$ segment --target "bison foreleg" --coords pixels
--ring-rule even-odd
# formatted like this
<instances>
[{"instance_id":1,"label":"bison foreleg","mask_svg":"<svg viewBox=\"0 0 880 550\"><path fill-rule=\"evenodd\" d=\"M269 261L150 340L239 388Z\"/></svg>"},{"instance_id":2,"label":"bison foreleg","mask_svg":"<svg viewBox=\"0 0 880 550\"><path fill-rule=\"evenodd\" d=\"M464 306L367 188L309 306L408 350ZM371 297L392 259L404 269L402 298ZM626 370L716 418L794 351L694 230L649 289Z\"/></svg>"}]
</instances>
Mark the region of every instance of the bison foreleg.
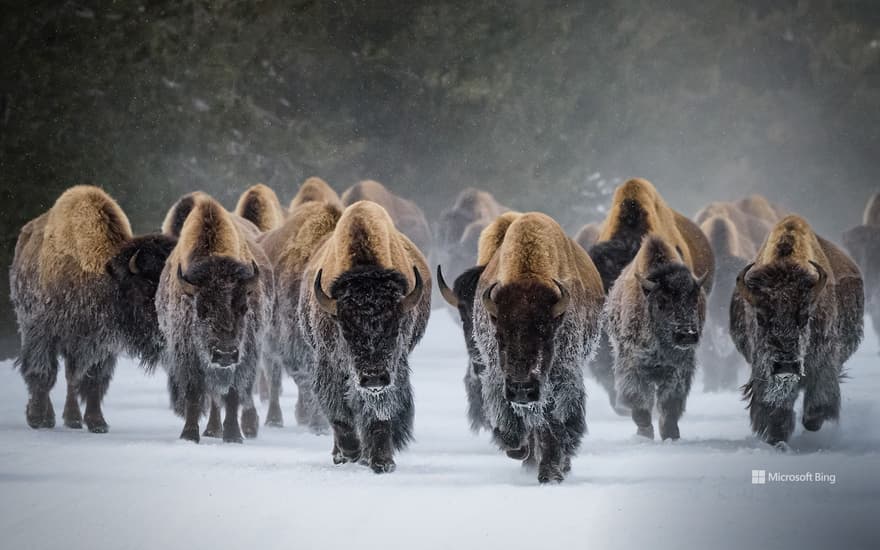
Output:
<instances>
[{"instance_id":1,"label":"bison foreleg","mask_svg":"<svg viewBox=\"0 0 880 550\"><path fill-rule=\"evenodd\" d=\"M265 425L271 427L283 427L283 415L280 403L280 398L282 386L282 368L279 362L273 357L264 357L264 364L266 368L265 375L261 375L261 380L265 377L267 385L267 389L268 408ZM262 396L262 387L260 390L261 400L265 401Z\"/></svg>"},{"instance_id":2,"label":"bison foreleg","mask_svg":"<svg viewBox=\"0 0 880 550\"><path fill-rule=\"evenodd\" d=\"M548 425L540 428L536 434L540 447L540 458L538 466L538 479L539 483L562 482L565 476L564 469L565 457L562 452L562 447L557 433L561 431L561 425L557 422L552 422Z\"/></svg>"},{"instance_id":3,"label":"bison foreleg","mask_svg":"<svg viewBox=\"0 0 880 550\"><path fill-rule=\"evenodd\" d=\"M751 384L749 405L752 430L767 443L773 445L786 442L794 431L795 419L794 412L790 404L780 406L762 401L766 392L765 383L753 380Z\"/></svg>"},{"instance_id":4,"label":"bison foreleg","mask_svg":"<svg viewBox=\"0 0 880 550\"><path fill-rule=\"evenodd\" d=\"M490 429L489 423L484 411L484 403L482 393L482 382L477 371L486 368L481 365L469 360L466 374L464 378L468 407L467 414L470 423L470 427L473 432L477 433L482 429Z\"/></svg>"},{"instance_id":5,"label":"bison foreleg","mask_svg":"<svg viewBox=\"0 0 880 550\"><path fill-rule=\"evenodd\" d=\"M658 385L657 396L657 402L659 414L659 428L661 439L671 439L676 440L680 438L678 422L684 412L687 398L691 384L693 369L688 372L676 371L670 378L665 380Z\"/></svg>"},{"instance_id":6,"label":"bison foreleg","mask_svg":"<svg viewBox=\"0 0 880 550\"><path fill-rule=\"evenodd\" d=\"M75 362L73 358L65 356L65 368L67 388L67 394L62 416L65 426L72 429L82 429L82 416L79 403L79 381L77 375Z\"/></svg>"},{"instance_id":7,"label":"bison foreleg","mask_svg":"<svg viewBox=\"0 0 880 550\"><path fill-rule=\"evenodd\" d=\"M79 385L80 394L86 403L84 418L85 423L89 431L93 433L106 433L109 429L101 408L102 399L106 393L115 368L115 357L110 356L90 367L81 378Z\"/></svg>"},{"instance_id":8,"label":"bison foreleg","mask_svg":"<svg viewBox=\"0 0 880 550\"><path fill-rule=\"evenodd\" d=\"M383 420L375 420L366 426L364 433L364 443L366 459L371 469L376 473L386 473L394 471L396 467L393 457L392 434L392 430L391 421Z\"/></svg>"},{"instance_id":9,"label":"bison foreleg","mask_svg":"<svg viewBox=\"0 0 880 550\"><path fill-rule=\"evenodd\" d=\"M221 412L219 404L212 398L210 401L210 411L207 425L203 434L202 435L206 437L219 438L222 436L222 431Z\"/></svg>"},{"instance_id":10,"label":"bison foreleg","mask_svg":"<svg viewBox=\"0 0 880 550\"><path fill-rule=\"evenodd\" d=\"M817 368L808 370L804 397L802 422L805 429L809 431L818 431L822 426L825 420L838 420L841 400L838 369L830 364L824 363L817 366Z\"/></svg>"},{"instance_id":11,"label":"bison foreleg","mask_svg":"<svg viewBox=\"0 0 880 550\"><path fill-rule=\"evenodd\" d=\"M184 410L185 424L179 438L197 443L199 442L199 425L198 425L202 410L202 400L203 396L201 391L197 391L192 388L187 388L184 405Z\"/></svg>"},{"instance_id":12,"label":"bison foreleg","mask_svg":"<svg viewBox=\"0 0 880 550\"><path fill-rule=\"evenodd\" d=\"M654 405L654 390L651 383L640 376L639 368L635 363L623 364L619 357L615 366L615 380L619 398L623 404L629 407L631 416L637 427L637 434L648 439L654 439L654 431L652 423L651 411Z\"/></svg>"},{"instance_id":13,"label":"bison foreleg","mask_svg":"<svg viewBox=\"0 0 880 550\"><path fill-rule=\"evenodd\" d=\"M22 331L25 336L19 361L20 371L27 385L30 395L26 410L26 421L31 428L53 428L55 424L55 412L48 394L56 382L58 366L57 358L53 351L45 347L44 343L34 344L41 341L35 338L29 338L30 331Z\"/></svg>"},{"instance_id":14,"label":"bison foreleg","mask_svg":"<svg viewBox=\"0 0 880 550\"><path fill-rule=\"evenodd\" d=\"M238 416L240 401L239 394L235 387L230 387L225 398L225 403L226 407L225 416L223 424L223 441L229 443L243 443L243 438L239 423Z\"/></svg>"}]
</instances>

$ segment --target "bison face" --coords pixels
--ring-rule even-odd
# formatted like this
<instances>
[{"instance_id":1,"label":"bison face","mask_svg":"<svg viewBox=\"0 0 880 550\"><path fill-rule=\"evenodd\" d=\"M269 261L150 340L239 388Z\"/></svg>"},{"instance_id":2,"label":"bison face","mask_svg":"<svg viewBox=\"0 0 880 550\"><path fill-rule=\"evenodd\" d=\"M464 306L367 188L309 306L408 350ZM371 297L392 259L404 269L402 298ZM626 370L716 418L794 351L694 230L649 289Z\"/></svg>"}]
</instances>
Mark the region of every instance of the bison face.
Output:
<instances>
[{"instance_id":1,"label":"bison face","mask_svg":"<svg viewBox=\"0 0 880 550\"><path fill-rule=\"evenodd\" d=\"M407 346L399 341L402 324L409 319L408 313L420 303L423 291L423 280L418 270L414 265L415 284L413 290L407 293L408 280L397 271L368 266L355 268L339 276L331 286L330 297L322 291L321 281L322 271L318 272L314 284L314 293L320 307L329 314L337 326L344 342L351 375L360 390L372 393L380 393L393 384L403 355L408 352Z\"/></svg>"},{"instance_id":2,"label":"bison face","mask_svg":"<svg viewBox=\"0 0 880 550\"><path fill-rule=\"evenodd\" d=\"M144 363L151 364L157 360L163 346L161 334L159 330L155 305L155 298L159 280L167 259L176 243L176 238L155 234L135 238L128 243L107 263L106 270L114 282L117 296L115 301L120 311L120 326L126 337L126 342L132 353L140 356Z\"/></svg>"},{"instance_id":3,"label":"bison face","mask_svg":"<svg viewBox=\"0 0 880 550\"><path fill-rule=\"evenodd\" d=\"M702 330L705 316L705 299L702 287L708 277L704 276L696 280L690 270L682 264L672 264L650 271L646 277L636 274L646 298L651 327L658 341L665 347L669 346L679 349L692 349L698 345Z\"/></svg>"},{"instance_id":4,"label":"bison face","mask_svg":"<svg viewBox=\"0 0 880 550\"><path fill-rule=\"evenodd\" d=\"M505 398L514 405L530 405L543 400L548 375L554 359L556 347L556 336L570 302L569 291L559 282L555 280L556 289L537 282L513 283L496 289L497 283L486 289L482 297L482 302L494 325L498 354L499 367L505 378Z\"/></svg>"},{"instance_id":5,"label":"bison face","mask_svg":"<svg viewBox=\"0 0 880 550\"><path fill-rule=\"evenodd\" d=\"M818 300L827 281L827 274L819 264L811 262L815 270L814 274L799 265L790 263L777 263L752 270L753 264L749 264L740 272L736 283L737 291L752 309L755 319L754 354L753 368L757 368L761 377L768 380L772 377L782 380L803 376L803 362L809 339L809 325L815 311Z\"/></svg>"},{"instance_id":6,"label":"bison face","mask_svg":"<svg viewBox=\"0 0 880 550\"><path fill-rule=\"evenodd\" d=\"M243 263L227 257L211 257L191 264L185 273L179 264L177 276L185 294L191 298L195 314L194 325L194 344L204 364L217 368L233 368L238 364L245 341L248 312L259 282L259 270L255 262Z\"/></svg>"},{"instance_id":7,"label":"bison face","mask_svg":"<svg viewBox=\"0 0 880 550\"><path fill-rule=\"evenodd\" d=\"M876 305L880 302L880 227L866 226L858 226L844 233L843 238L844 245L861 270L866 291L866 299L869 304Z\"/></svg>"}]
</instances>

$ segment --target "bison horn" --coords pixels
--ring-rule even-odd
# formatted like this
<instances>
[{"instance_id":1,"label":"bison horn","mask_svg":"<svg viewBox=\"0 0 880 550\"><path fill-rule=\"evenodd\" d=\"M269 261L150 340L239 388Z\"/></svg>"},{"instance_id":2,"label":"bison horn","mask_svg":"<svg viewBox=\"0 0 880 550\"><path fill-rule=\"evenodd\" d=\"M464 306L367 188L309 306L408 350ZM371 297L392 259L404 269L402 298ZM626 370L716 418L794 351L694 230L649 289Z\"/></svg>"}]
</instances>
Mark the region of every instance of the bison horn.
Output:
<instances>
[{"instance_id":1,"label":"bison horn","mask_svg":"<svg viewBox=\"0 0 880 550\"><path fill-rule=\"evenodd\" d=\"M635 273L635 276L641 286L646 292L650 292L656 289L659 285L659 283L646 278L639 273Z\"/></svg>"},{"instance_id":2,"label":"bison horn","mask_svg":"<svg viewBox=\"0 0 880 550\"><path fill-rule=\"evenodd\" d=\"M442 296L452 307L457 308L459 304L459 299L453 290L449 288L444 279L442 273L441 267L438 263L437 270L437 276L439 288Z\"/></svg>"},{"instance_id":3,"label":"bison horn","mask_svg":"<svg viewBox=\"0 0 880 550\"><path fill-rule=\"evenodd\" d=\"M401 307L404 312L411 310L419 304L423 290L423 281L420 273L416 266L413 266L413 270L415 281L413 290L401 300Z\"/></svg>"},{"instance_id":4,"label":"bison horn","mask_svg":"<svg viewBox=\"0 0 880 550\"><path fill-rule=\"evenodd\" d=\"M178 263L177 276L179 280L182 285L185 292L191 294L195 292L197 286L188 279L187 278L182 269L182 264Z\"/></svg>"},{"instance_id":5,"label":"bison horn","mask_svg":"<svg viewBox=\"0 0 880 550\"><path fill-rule=\"evenodd\" d=\"M819 264L811 260L809 263L813 265L818 274L818 279L811 292L811 302L816 302L827 283L828 275L826 270Z\"/></svg>"},{"instance_id":6,"label":"bison horn","mask_svg":"<svg viewBox=\"0 0 880 550\"><path fill-rule=\"evenodd\" d=\"M757 298L745 282L746 273L754 266L754 261L745 266L737 276L736 281L736 289L746 301L753 305L757 303Z\"/></svg>"},{"instance_id":7,"label":"bison horn","mask_svg":"<svg viewBox=\"0 0 880 550\"><path fill-rule=\"evenodd\" d=\"M491 285L490 287L485 290L482 296L482 302L486 310L492 317L497 318L498 316L497 306L492 298L492 294L494 290L498 283L496 282Z\"/></svg>"},{"instance_id":8,"label":"bison horn","mask_svg":"<svg viewBox=\"0 0 880 550\"><path fill-rule=\"evenodd\" d=\"M560 292L560 298L554 305L551 310L551 315L554 319L564 314L568 309L571 299L570 293L564 285L560 281L553 279Z\"/></svg>"},{"instance_id":9,"label":"bison horn","mask_svg":"<svg viewBox=\"0 0 880 550\"><path fill-rule=\"evenodd\" d=\"M698 287L702 288L708 279L709 273L708 271L695 280Z\"/></svg>"},{"instance_id":10,"label":"bison horn","mask_svg":"<svg viewBox=\"0 0 880 550\"><path fill-rule=\"evenodd\" d=\"M136 275L140 273L140 271L137 265L137 258L140 251L138 248L132 255L129 261L128 265L128 269L130 273Z\"/></svg>"},{"instance_id":11,"label":"bison horn","mask_svg":"<svg viewBox=\"0 0 880 550\"><path fill-rule=\"evenodd\" d=\"M320 307L326 312L332 316L337 316L337 301L326 294L323 290L321 282L323 271L323 269L320 269L317 274L314 283L314 293Z\"/></svg>"},{"instance_id":12,"label":"bison horn","mask_svg":"<svg viewBox=\"0 0 880 550\"><path fill-rule=\"evenodd\" d=\"M260 271L258 265L255 260L252 260L252 274L247 280L250 282L256 281L259 277Z\"/></svg>"}]
</instances>

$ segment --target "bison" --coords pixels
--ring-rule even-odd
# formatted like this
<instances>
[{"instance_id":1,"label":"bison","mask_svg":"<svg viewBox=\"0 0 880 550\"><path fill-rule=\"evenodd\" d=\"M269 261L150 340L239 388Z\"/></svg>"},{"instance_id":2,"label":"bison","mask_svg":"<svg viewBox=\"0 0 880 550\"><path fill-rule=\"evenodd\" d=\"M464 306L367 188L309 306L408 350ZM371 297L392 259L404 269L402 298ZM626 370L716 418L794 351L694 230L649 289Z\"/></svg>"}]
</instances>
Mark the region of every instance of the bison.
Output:
<instances>
[{"instance_id":1,"label":"bison","mask_svg":"<svg viewBox=\"0 0 880 550\"><path fill-rule=\"evenodd\" d=\"M429 255L432 247L432 236L429 224L422 210L412 201L396 196L380 183L372 180L365 180L354 185L345 191L341 198L343 204L347 207L359 201L366 200L374 202L382 206L390 216L398 230L408 237L424 255Z\"/></svg>"},{"instance_id":2,"label":"bison","mask_svg":"<svg viewBox=\"0 0 880 550\"><path fill-rule=\"evenodd\" d=\"M598 223L588 223L583 225L574 238L575 241L587 252L597 241L602 231L602 226Z\"/></svg>"},{"instance_id":3,"label":"bison","mask_svg":"<svg viewBox=\"0 0 880 550\"><path fill-rule=\"evenodd\" d=\"M376 474L395 470L394 451L403 449L411 439L414 410L408 356L423 335L430 313L430 276L424 256L402 232L397 230L389 214L377 203L361 200L344 211L333 232L308 261L298 307L299 319L306 342L313 352L314 388L320 404L333 429L334 439L332 457L335 464L364 461Z\"/></svg>"},{"instance_id":4,"label":"bison","mask_svg":"<svg viewBox=\"0 0 880 550\"><path fill-rule=\"evenodd\" d=\"M596 243L588 251L601 275L606 293L610 291L621 272L635 258L646 235L659 235L680 253L685 264L692 267L695 274L699 277L706 275L704 282L707 293L711 288L714 274L714 260L708 240L697 225L668 206L653 185L645 179L636 178L626 182L615 190L610 211L602 225L602 231ZM618 402L613 370L613 359L607 335L603 334L596 356L590 367L593 374L609 395L610 404L618 414L627 414L627 409Z\"/></svg>"},{"instance_id":5,"label":"bison","mask_svg":"<svg viewBox=\"0 0 880 550\"><path fill-rule=\"evenodd\" d=\"M719 201L710 203L700 210L694 217L694 222L701 226L709 219L717 216L729 220L733 225L739 237L740 243L754 248L753 253L764 240L772 227L776 223L776 219L767 219L755 216L742 209L738 204L747 204L743 201L752 201L753 205L762 203L758 201L757 194L748 198L735 202L725 202Z\"/></svg>"},{"instance_id":6,"label":"bison","mask_svg":"<svg viewBox=\"0 0 880 550\"><path fill-rule=\"evenodd\" d=\"M875 333L880 337L880 192L870 198L866 206L863 216L862 224L847 231L843 234L843 243L860 268L864 282L867 311L871 318Z\"/></svg>"},{"instance_id":7,"label":"bison","mask_svg":"<svg viewBox=\"0 0 880 550\"><path fill-rule=\"evenodd\" d=\"M283 426L283 416L279 402L282 372L286 370L296 383L299 391L296 407L296 419L299 424L308 426L313 432L319 433L327 430L327 422L314 396L311 352L304 342L297 316L297 308L306 265L315 251L332 232L341 214L340 209L332 202L309 201L296 208L281 227L259 237L258 242L271 262L276 280L276 292L272 319L267 329L263 361L269 376L269 404L266 421L267 426Z\"/></svg>"},{"instance_id":8,"label":"bison","mask_svg":"<svg viewBox=\"0 0 880 550\"><path fill-rule=\"evenodd\" d=\"M341 210L343 206L339 196L323 179L316 177L310 177L301 185L297 194L291 202L288 210L292 212L300 206L309 202L325 202L334 206Z\"/></svg>"},{"instance_id":9,"label":"bison","mask_svg":"<svg viewBox=\"0 0 880 550\"><path fill-rule=\"evenodd\" d=\"M795 428L794 405L800 390L804 391L802 423L807 431L818 431L826 420L837 420L840 407L840 380L844 363L858 347L863 334L863 282L857 266L838 247L814 233L807 221L796 215L789 215L777 223L751 263L744 267L738 275L730 307L731 335L737 348L752 368L750 378L744 389L744 398L748 401L752 430L766 442L783 448Z\"/></svg>"},{"instance_id":10,"label":"bison","mask_svg":"<svg viewBox=\"0 0 880 550\"><path fill-rule=\"evenodd\" d=\"M176 201L168 211L161 226L161 230L162 234L176 238L179 238L181 230L186 219L196 202L201 199L208 196L201 191L197 191L186 194Z\"/></svg>"},{"instance_id":11,"label":"bison","mask_svg":"<svg viewBox=\"0 0 880 550\"><path fill-rule=\"evenodd\" d=\"M260 232L266 232L277 228L284 223L285 213L274 191L264 184L256 184L245 191L240 197L234 212L239 216L253 223Z\"/></svg>"},{"instance_id":12,"label":"bison","mask_svg":"<svg viewBox=\"0 0 880 550\"><path fill-rule=\"evenodd\" d=\"M92 433L105 433L109 428L100 408L113 374L118 353L126 352L138 358L147 367L155 364L163 350L164 341L159 331L154 301L159 275L176 242L174 238L155 234L133 237L128 219L115 201L99 188L88 186L75 186L64 192L50 210L24 226L18 239L10 274L11 296L21 334L22 350L16 363L28 387L29 399L26 410L27 424L33 428L52 428L55 424L55 411L48 394L56 382L59 354L64 360L68 391L62 418L66 427L80 429L83 421ZM86 402L85 415L81 415L78 397Z\"/></svg>"},{"instance_id":13,"label":"bison","mask_svg":"<svg viewBox=\"0 0 880 550\"><path fill-rule=\"evenodd\" d=\"M704 291L709 277L708 271L695 278L691 263L674 246L659 235L647 235L634 260L623 271L610 291L606 305L607 329L613 356L613 374L618 397L630 410L638 435L653 439L654 431L651 412L656 401L659 417L659 431L662 439L680 439L678 421L683 413L696 367L696 352L705 320L706 296Z\"/></svg>"},{"instance_id":14,"label":"bison","mask_svg":"<svg viewBox=\"0 0 880 550\"><path fill-rule=\"evenodd\" d=\"M598 272L588 256L552 218L540 213L522 214L510 224L497 251L488 263L479 279L473 313L473 333L486 369L482 377L484 405L495 443L510 457L538 464L538 480L542 483L562 481L571 467L571 461L586 430L584 388L582 366L589 358L599 334L604 293Z\"/></svg>"},{"instance_id":15,"label":"bison","mask_svg":"<svg viewBox=\"0 0 880 550\"><path fill-rule=\"evenodd\" d=\"M486 416L482 393L482 376L485 371L485 365L476 343L473 331L473 311L478 281L486 265L500 246L508 227L520 214L511 212L507 212L494 220L481 234L478 245L477 265L465 271L456 278L452 288L448 286L443 277L441 266L437 266L437 281L442 296L448 304L457 310L462 326L469 359L464 381L468 406L467 415L472 431L478 432L482 429L491 430L491 426Z\"/></svg>"},{"instance_id":16,"label":"bison","mask_svg":"<svg viewBox=\"0 0 880 550\"><path fill-rule=\"evenodd\" d=\"M223 441L242 442L242 433L238 420L238 408L243 405L242 422L245 435L253 438L258 432L258 419L251 395L260 355L264 324L270 313L270 299L274 291L271 269L265 256L253 240L253 229L205 194L194 198L192 207L182 226L178 243L168 260L162 273L156 298L159 323L168 345L162 361L168 373L173 409L186 420L180 438L199 442L199 419L209 404L213 404L204 436L219 437L221 433L219 411L215 404L225 401L226 413L222 428Z\"/></svg>"}]
</instances>

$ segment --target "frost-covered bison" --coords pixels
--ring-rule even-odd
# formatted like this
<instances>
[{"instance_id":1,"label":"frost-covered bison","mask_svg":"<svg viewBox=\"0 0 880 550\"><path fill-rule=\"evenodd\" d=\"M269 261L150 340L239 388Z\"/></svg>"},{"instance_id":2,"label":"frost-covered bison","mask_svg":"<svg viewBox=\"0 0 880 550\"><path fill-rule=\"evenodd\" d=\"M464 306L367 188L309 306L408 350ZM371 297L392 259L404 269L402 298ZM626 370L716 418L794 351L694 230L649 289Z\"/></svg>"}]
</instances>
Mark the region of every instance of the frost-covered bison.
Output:
<instances>
[{"instance_id":1,"label":"frost-covered bison","mask_svg":"<svg viewBox=\"0 0 880 550\"><path fill-rule=\"evenodd\" d=\"M858 268L838 247L814 233L809 224L800 216L792 215L783 219L775 226L757 254L756 259L740 272L731 304L731 335L739 351L751 366L751 378L744 388L744 396L749 401L752 430L770 444L785 444L794 430L794 404L800 391L804 390L803 425L809 431L819 430L825 421L838 419L840 404L840 379L844 363L858 347L863 333L863 283Z\"/></svg>"},{"instance_id":2,"label":"frost-covered bison","mask_svg":"<svg viewBox=\"0 0 880 550\"><path fill-rule=\"evenodd\" d=\"M56 380L59 354L64 359L67 383L67 395L63 416L65 427L80 429L83 421L91 432L104 433L109 429L100 407L114 371L117 354L126 352L140 359L145 366L156 364L165 343L158 328L154 299L159 276L176 239L156 234L133 238L128 219L118 205L102 190L89 186L76 186L63 193L49 211L25 225L19 236L10 273L11 293L22 341L22 351L17 363L30 394L26 412L27 424L33 428L50 428L55 426L55 411L48 395ZM81 415L78 397L86 402L85 417Z\"/></svg>"},{"instance_id":3,"label":"frost-covered bison","mask_svg":"<svg viewBox=\"0 0 880 550\"><path fill-rule=\"evenodd\" d=\"M289 205L289 211L292 212L298 207L310 202L324 202L335 206L341 210L344 208L340 198L336 191L332 189L328 183L322 179L317 177L309 177L300 187L296 195Z\"/></svg>"},{"instance_id":4,"label":"frost-covered bison","mask_svg":"<svg viewBox=\"0 0 880 550\"><path fill-rule=\"evenodd\" d=\"M474 305L474 336L486 367L482 389L486 412L496 444L512 458L538 464L539 482L562 481L571 466L571 461L586 430L584 389L582 367L590 355L598 336L604 295L599 274L583 249L567 236L553 219L541 213L528 213L519 217L508 227L500 247L485 267L477 287L479 298Z\"/></svg>"},{"instance_id":5,"label":"frost-covered bison","mask_svg":"<svg viewBox=\"0 0 880 550\"><path fill-rule=\"evenodd\" d=\"M270 297L274 291L270 265L252 238L254 229L206 195L197 196L180 230L180 238L162 273L156 298L159 323L168 345L162 361L168 372L172 406L186 421L180 438L199 442L199 419L209 405L225 402L226 413L222 428L223 441L242 442L238 418L239 405L243 407L242 419L245 435L252 437L257 435L258 421L251 395L262 343L264 324L270 313ZM204 436L215 437L221 436L219 410L213 407Z\"/></svg>"},{"instance_id":6,"label":"frost-covered bison","mask_svg":"<svg viewBox=\"0 0 880 550\"><path fill-rule=\"evenodd\" d=\"M680 439L678 422L684 411L696 367L696 353L705 320L705 298L704 287L709 275L705 273L695 278L691 265L674 246L658 235L648 235L635 258L623 271L610 291L606 305L608 319L607 328L613 356L613 371L618 397L630 410L639 435L654 439L652 412L656 401L659 417L659 430L662 439Z\"/></svg>"},{"instance_id":7,"label":"frost-covered bison","mask_svg":"<svg viewBox=\"0 0 880 550\"><path fill-rule=\"evenodd\" d=\"M267 328L263 359L269 376L270 388L266 424L272 426L283 426L283 416L279 401L282 374L285 370L294 380L298 388L298 400L295 408L297 424L308 426L312 431L318 433L327 431L327 421L315 397L313 389L313 353L304 342L297 314L301 288L307 264L313 254L332 232L341 214L339 207L331 202L308 201L295 208L281 227L262 236L257 240L271 262L276 280L276 291L272 319Z\"/></svg>"},{"instance_id":8,"label":"frost-covered bison","mask_svg":"<svg viewBox=\"0 0 880 550\"><path fill-rule=\"evenodd\" d=\"M333 463L364 461L376 473L390 472L395 469L394 451L404 448L411 438L414 410L408 356L423 335L430 312L430 276L424 256L402 232L398 231L388 213L375 202L363 201L349 206L341 216L332 234L308 262L298 310L305 340L314 352L315 392L334 433Z\"/></svg>"},{"instance_id":9,"label":"frost-covered bison","mask_svg":"<svg viewBox=\"0 0 880 550\"><path fill-rule=\"evenodd\" d=\"M588 250L601 276L606 293L610 291L619 275L638 253L645 235L658 235L677 250L681 254L683 262L690 267L699 278L705 276L705 292L711 291L714 273L714 258L708 241L696 224L668 206L652 184L644 179L636 178L626 182L615 190L610 211L602 225L602 231L596 244ZM608 393L610 404L620 414L627 414L626 406L618 402L613 371L613 359L609 342L604 334L595 358L591 363L591 372Z\"/></svg>"},{"instance_id":10,"label":"frost-covered bison","mask_svg":"<svg viewBox=\"0 0 880 550\"><path fill-rule=\"evenodd\" d=\"M521 214L508 212L496 218L482 233L478 245L477 265L466 270L456 278L452 288L447 285L442 274L442 266L438 265L437 272L438 286L442 296L450 306L456 309L460 318L469 359L464 381L468 405L467 414L472 431L478 432L482 429L492 430L486 415L482 393L482 376L485 371L485 365L476 343L473 331L473 311L478 281L486 266L500 246L508 227Z\"/></svg>"},{"instance_id":11,"label":"frost-covered bison","mask_svg":"<svg viewBox=\"0 0 880 550\"><path fill-rule=\"evenodd\" d=\"M865 296L865 307L872 320L872 324L876 333L880 338L880 192L870 198L864 210L862 224L847 231L843 234L843 243L847 250L860 268L864 280Z\"/></svg>"},{"instance_id":12,"label":"frost-covered bison","mask_svg":"<svg viewBox=\"0 0 880 550\"><path fill-rule=\"evenodd\" d=\"M429 224L423 212L414 202L395 195L379 182L371 180L365 180L354 185L344 192L341 199L346 208L356 202L365 200L374 202L382 206L390 216L398 230L408 237L426 257L431 253L433 239Z\"/></svg>"}]
</instances>

